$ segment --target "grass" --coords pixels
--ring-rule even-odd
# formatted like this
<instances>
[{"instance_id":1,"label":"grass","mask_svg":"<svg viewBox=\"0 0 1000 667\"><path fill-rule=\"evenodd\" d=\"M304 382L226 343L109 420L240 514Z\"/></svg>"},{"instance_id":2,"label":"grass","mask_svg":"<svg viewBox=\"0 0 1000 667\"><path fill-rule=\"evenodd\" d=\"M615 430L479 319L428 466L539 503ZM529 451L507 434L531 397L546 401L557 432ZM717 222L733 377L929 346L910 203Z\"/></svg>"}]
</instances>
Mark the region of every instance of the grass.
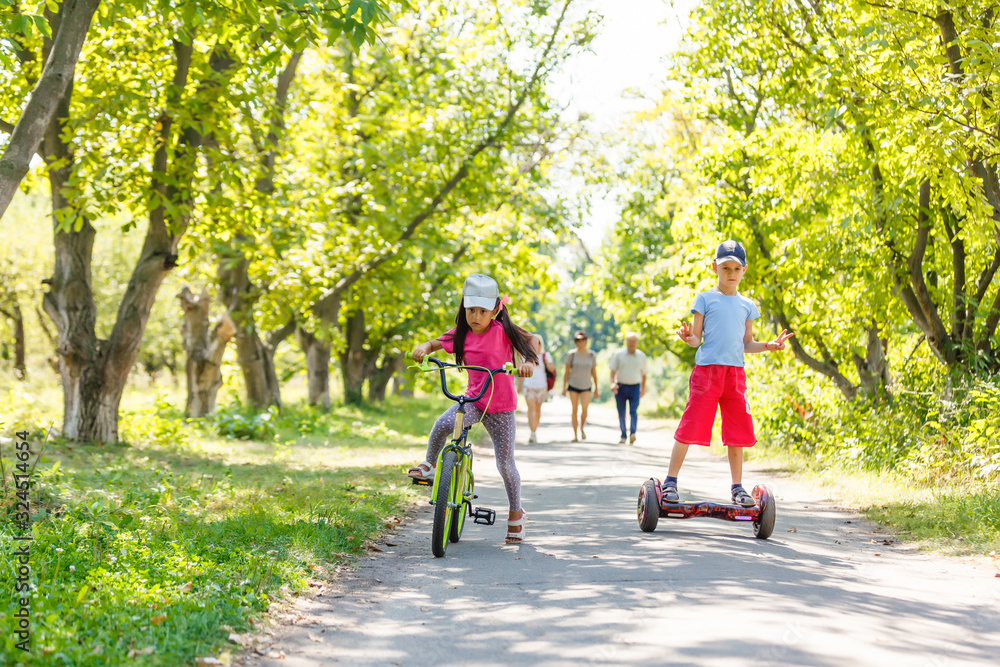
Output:
<instances>
[{"instance_id":1,"label":"grass","mask_svg":"<svg viewBox=\"0 0 1000 667\"><path fill-rule=\"evenodd\" d=\"M916 542L920 548L950 555L983 555L1000 553L1000 489L982 482L955 480L937 483L927 480L915 480L904 471L867 471L819 461L806 455L768 446L765 441L751 451L747 459L755 465L777 472L793 474L797 480L821 489L839 504L858 511L871 520L894 531L899 536Z\"/></svg>"},{"instance_id":2,"label":"grass","mask_svg":"<svg viewBox=\"0 0 1000 667\"><path fill-rule=\"evenodd\" d=\"M136 392L121 418L121 446L79 446L57 440L48 442L33 479L31 564L32 653L26 656L16 649L12 622L17 600L8 595L0 664L26 659L33 665L190 665L199 656L220 655L230 631L243 632L276 601L302 590L365 553L368 543L390 528L415 496L400 474L400 469L422 457L427 429L444 405L437 399L411 399L363 409L339 407L327 414L296 404L282 412L255 416L234 404L210 419L186 423L175 406L183 403ZM28 427L36 451L43 439L45 420L53 412L44 393L26 392L5 402L3 434ZM6 555L14 551L13 494L9 488L3 500L6 520L0 527L0 542ZM0 588L13 592L16 578L9 557L0 570ZM9 487L11 444L3 447Z\"/></svg>"}]
</instances>

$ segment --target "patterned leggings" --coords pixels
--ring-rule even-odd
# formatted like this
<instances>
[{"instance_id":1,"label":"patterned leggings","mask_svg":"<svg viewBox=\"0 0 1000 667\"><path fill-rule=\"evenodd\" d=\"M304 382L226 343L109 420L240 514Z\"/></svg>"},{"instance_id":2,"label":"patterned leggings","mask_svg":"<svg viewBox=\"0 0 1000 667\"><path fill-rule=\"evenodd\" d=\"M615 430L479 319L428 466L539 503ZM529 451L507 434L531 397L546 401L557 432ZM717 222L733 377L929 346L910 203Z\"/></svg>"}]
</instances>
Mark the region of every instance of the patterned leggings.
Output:
<instances>
[{"instance_id":1,"label":"patterned leggings","mask_svg":"<svg viewBox=\"0 0 1000 667\"><path fill-rule=\"evenodd\" d=\"M483 427L486 429L494 443L496 464L503 480L509 503L510 511L515 512L521 509L520 500L520 476L514 460L515 427L516 421L514 411L499 413L487 413L482 420ZM429 439L426 460L435 464L442 448L452 436L458 407L457 402L440 416L432 428ZM483 413L472 403L465 406L464 426L468 426L480 421Z\"/></svg>"}]
</instances>

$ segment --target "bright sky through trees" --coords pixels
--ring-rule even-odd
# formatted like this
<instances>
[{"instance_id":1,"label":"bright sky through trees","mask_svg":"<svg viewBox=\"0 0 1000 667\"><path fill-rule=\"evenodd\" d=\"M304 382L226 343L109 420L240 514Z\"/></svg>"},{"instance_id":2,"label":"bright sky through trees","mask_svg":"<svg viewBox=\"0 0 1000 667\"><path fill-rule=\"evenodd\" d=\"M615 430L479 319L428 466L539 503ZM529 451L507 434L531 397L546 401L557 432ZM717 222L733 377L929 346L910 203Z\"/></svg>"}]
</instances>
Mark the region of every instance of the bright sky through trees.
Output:
<instances>
[{"instance_id":1,"label":"bright sky through trees","mask_svg":"<svg viewBox=\"0 0 1000 667\"><path fill-rule=\"evenodd\" d=\"M677 47L687 25L689 13L697 4L697 0L594 0L591 6L597 8L604 16L598 34L591 47L592 52L571 60L555 77L549 90L567 106L566 113L569 118L584 112L592 119L594 130L613 133L634 113L653 104L662 85L665 68L662 59ZM585 227L580 230L580 236L592 252L598 248L607 230L617 217L616 204L609 198L595 204Z\"/></svg>"}]
</instances>

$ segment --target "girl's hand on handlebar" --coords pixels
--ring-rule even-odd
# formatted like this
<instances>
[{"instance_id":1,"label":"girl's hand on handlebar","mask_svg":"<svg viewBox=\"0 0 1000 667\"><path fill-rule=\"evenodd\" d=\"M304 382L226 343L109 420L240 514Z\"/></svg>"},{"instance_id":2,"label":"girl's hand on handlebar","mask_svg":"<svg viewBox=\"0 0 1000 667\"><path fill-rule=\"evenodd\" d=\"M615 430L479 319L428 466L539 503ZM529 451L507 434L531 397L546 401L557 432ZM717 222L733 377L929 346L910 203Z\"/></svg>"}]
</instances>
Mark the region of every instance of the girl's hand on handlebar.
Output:
<instances>
[{"instance_id":1,"label":"girl's hand on handlebar","mask_svg":"<svg viewBox=\"0 0 1000 667\"><path fill-rule=\"evenodd\" d=\"M417 363L421 363L427 355L427 353L423 345L418 345L420 346L415 347L412 353L413 360Z\"/></svg>"},{"instance_id":2,"label":"girl's hand on handlebar","mask_svg":"<svg viewBox=\"0 0 1000 667\"><path fill-rule=\"evenodd\" d=\"M535 366L532 362L524 361L518 368L518 375L521 377L531 377L533 374Z\"/></svg>"}]
</instances>

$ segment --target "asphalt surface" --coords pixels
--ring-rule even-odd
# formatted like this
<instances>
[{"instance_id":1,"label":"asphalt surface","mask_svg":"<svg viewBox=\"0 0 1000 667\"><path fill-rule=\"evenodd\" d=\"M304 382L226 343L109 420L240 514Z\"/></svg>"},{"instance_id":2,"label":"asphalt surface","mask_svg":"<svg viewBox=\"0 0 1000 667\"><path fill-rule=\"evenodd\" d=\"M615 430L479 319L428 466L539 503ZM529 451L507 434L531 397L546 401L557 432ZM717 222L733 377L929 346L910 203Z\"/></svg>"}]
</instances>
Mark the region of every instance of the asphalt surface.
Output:
<instances>
[{"instance_id":1,"label":"asphalt surface","mask_svg":"<svg viewBox=\"0 0 1000 667\"><path fill-rule=\"evenodd\" d=\"M567 399L559 398L544 405L539 445L522 445L528 434L520 414L516 458L522 477L523 504L529 517L524 545L504 546L506 498L489 449L476 449L478 504L498 510L496 526L467 525L462 539L439 560L430 554L431 505L424 503L369 558L311 598L301 598L243 657L244 664L279 667L329 665L622 665L640 663L663 665L914 665L932 667L1000 664L1000 579L993 560L929 556L787 480L747 468L744 485L764 483L776 497L777 521L770 540L755 539L751 525L706 518L660 521L655 533L641 533L636 522L636 499L643 480L664 474L672 440L668 426L640 419L640 438L635 446L619 446L616 415L610 409L593 406L587 442L571 443ZM682 500L728 501L729 478L726 460L693 446L679 478Z\"/></svg>"}]
</instances>

